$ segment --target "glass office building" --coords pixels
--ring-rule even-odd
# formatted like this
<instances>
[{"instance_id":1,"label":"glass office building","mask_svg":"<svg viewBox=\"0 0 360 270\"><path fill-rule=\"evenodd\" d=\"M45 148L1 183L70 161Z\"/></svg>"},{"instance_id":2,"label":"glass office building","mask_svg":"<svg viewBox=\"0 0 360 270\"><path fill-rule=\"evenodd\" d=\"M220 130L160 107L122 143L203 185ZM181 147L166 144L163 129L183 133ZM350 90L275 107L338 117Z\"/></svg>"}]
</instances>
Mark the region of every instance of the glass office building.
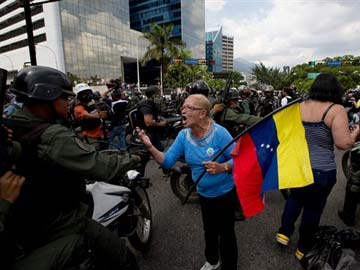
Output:
<instances>
[{"instance_id":1,"label":"glass office building","mask_svg":"<svg viewBox=\"0 0 360 270\"><path fill-rule=\"evenodd\" d=\"M208 66L208 70L212 72L222 72L222 52L223 48L222 39L222 27L219 28L219 29L207 31L205 36L206 42L206 59L209 63L209 61L214 61L214 64Z\"/></svg>"},{"instance_id":2,"label":"glass office building","mask_svg":"<svg viewBox=\"0 0 360 270\"><path fill-rule=\"evenodd\" d=\"M138 32L130 30L129 13L129 8L128 1L118 0L109 0L105 1L95 0L60 0L61 23L66 70L76 75L85 76L89 74L103 78L117 78L123 74L123 64L131 61L135 61L138 47L141 43L144 48L144 42L140 37Z\"/></svg>"},{"instance_id":3,"label":"glass office building","mask_svg":"<svg viewBox=\"0 0 360 270\"><path fill-rule=\"evenodd\" d=\"M149 31L151 24L173 24L172 38L180 39L186 44L186 48L190 50L193 58L203 59L205 55L205 48L204 44L205 32L205 1L175 0L129 0L130 8L130 24L131 28L140 31L145 32Z\"/></svg>"},{"instance_id":4,"label":"glass office building","mask_svg":"<svg viewBox=\"0 0 360 270\"><path fill-rule=\"evenodd\" d=\"M208 65L208 70L212 72L224 72L233 71L234 65L233 53L234 47L234 38L230 36L223 35L222 27L207 31L206 34L206 60L213 63L213 65Z\"/></svg>"},{"instance_id":5,"label":"glass office building","mask_svg":"<svg viewBox=\"0 0 360 270\"><path fill-rule=\"evenodd\" d=\"M31 6L35 41L37 64L56 68L65 72L69 72L81 78L97 77L106 79L124 77L124 65L137 62L137 56L140 60L147 48L147 42L141 37L143 33L130 29L129 12L129 1L121 0L60 0L62 1ZM1 67L11 70L18 70L30 61L27 39L26 28L23 9L17 0L0 0L0 33ZM39 1L31 1L32 4Z\"/></svg>"}]
</instances>

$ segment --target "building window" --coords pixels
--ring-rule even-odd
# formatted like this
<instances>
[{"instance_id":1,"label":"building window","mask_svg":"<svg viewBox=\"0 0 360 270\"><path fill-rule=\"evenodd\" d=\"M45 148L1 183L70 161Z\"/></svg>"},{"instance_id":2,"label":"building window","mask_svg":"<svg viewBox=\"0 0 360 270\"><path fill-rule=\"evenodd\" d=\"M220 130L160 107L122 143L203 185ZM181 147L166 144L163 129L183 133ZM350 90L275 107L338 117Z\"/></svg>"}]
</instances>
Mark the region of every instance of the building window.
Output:
<instances>
[{"instance_id":1,"label":"building window","mask_svg":"<svg viewBox=\"0 0 360 270\"><path fill-rule=\"evenodd\" d=\"M3 41L10 39L14 37L19 36L23 34L27 33L26 26L23 26L16 29L1 35L0 36L0 42ZM39 29L45 26L45 24L44 19L40 19L40 20L33 22L33 30Z\"/></svg>"},{"instance_id":2,"label":"building window","mask_svg":"<svg viewBox=\"0 0 360 270\"><path fill-rule=\"evenodd\" d=\"M25 19L25 14L26 13L22 12L0 23L0 30L12 25L21 21L24 21ZM42 6L35 6L35 7L31 9L31 15L33 16L39 14L43 12L43 10Z\"/></svg>"},{"instance_id":3,"label":"building window","mask_svg":"<svg viewBox=\"0 0 360 270\"><path fill-rule=\"evenodd\" d=\"M0 53L3 53L14 50L24 47L27 47L28 45L28 40L26 39L1 47L0 48ZM46 34L44 33L45 34L41 34L34 37L34 40L35 44L38 43L46 41Z\"/></svg>"}]
</instances>

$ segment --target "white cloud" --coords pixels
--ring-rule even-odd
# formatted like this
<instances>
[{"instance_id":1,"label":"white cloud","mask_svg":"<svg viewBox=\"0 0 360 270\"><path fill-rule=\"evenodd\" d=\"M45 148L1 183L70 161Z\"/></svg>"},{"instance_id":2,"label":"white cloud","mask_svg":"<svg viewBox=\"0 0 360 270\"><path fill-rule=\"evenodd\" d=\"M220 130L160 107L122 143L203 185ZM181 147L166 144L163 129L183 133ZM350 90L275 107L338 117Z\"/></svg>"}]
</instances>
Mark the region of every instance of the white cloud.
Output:
<instances>
[{"instance_id":1,"label":"white cloud","mask_svg":"<svg viewBox=\"0 0 360 270\"><path fill-rule=\"evenodd\" d=\"M265 65L281 67L285 65L295 66L294 65L333 56L349 54L360 55L360 19L358 13L360 2L350 1L307 1L305 0L293 1L274 0L271 7L262 17L256 16L244 18L241 15L234 18L224 15L220 17L219 24L223 25L224 33L234 36L235 43L234 54L235 57L241 57L253 62L262 61ZM226 8L235 8L236 2L232 1ZM226 14L225 8L223 13Z\"/></svg>"},{"instance_id":2,"label":"white cloud","mask_svg":"<svg viewBox=\"0 0 360 270\"><path fill-rule=\"evenodd\" d=\"M205 0L205 8L212 11L219 11L223 9L226 3L226 1L224 0Z\"/></svg>"}]
</instances>

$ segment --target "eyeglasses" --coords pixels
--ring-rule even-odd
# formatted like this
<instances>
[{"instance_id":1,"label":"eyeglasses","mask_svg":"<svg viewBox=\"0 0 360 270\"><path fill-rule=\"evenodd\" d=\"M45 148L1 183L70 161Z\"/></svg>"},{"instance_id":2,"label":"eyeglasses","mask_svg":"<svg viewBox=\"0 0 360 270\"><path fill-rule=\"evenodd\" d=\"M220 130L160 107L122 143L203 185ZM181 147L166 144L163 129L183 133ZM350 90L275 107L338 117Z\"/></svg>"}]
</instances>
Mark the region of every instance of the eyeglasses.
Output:
<instances>
[{"instance_id":1,"label":"eyeglasses","mask_svg":"<svg viewBox=\"0 0 360 270\"><path fill-rule=\"evenodd\" d=\"M181 108L180 106L180 111L185 110L195 111L198 110L205 110L203 108L199 108L191 106L182 106Z\"/></svg>"}]
</instances>

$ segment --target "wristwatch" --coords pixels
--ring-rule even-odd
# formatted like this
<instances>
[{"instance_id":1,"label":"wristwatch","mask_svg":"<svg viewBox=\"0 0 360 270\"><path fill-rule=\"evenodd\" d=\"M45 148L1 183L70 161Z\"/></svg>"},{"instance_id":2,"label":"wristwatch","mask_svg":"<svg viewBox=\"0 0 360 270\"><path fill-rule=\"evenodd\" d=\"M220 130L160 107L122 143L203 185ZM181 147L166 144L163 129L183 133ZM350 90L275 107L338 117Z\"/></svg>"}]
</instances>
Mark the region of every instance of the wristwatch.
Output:
<instances>
[{"instance_id":1,"label":"wristwatch","mask_svg":"<svg viewBox=\"0 0 360 270\"><path fill-rule=\"evenodd\" d=\"M231 169L228 164L229 163L224 163L224 168L225 172L229 173L231 170Z\"/></svg>"}]
</instances>

